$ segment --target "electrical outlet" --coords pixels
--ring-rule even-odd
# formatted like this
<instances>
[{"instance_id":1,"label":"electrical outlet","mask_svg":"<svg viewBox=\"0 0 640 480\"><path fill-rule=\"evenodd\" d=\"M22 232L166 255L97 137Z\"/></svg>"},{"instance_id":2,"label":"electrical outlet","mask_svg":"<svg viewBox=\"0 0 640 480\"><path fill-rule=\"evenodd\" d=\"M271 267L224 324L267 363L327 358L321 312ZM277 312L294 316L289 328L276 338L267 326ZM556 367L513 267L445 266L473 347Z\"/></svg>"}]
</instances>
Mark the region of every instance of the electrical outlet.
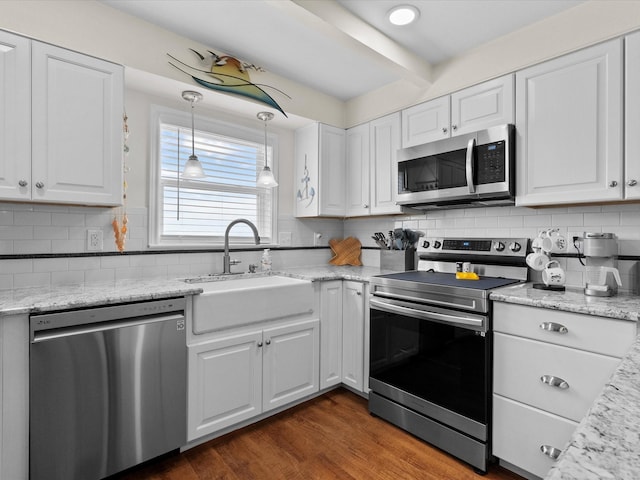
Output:
<instances>
[{"instance_id":1,"label":"electrical outlet","mask_svg":"<svg viewBox=\"0 0 640 480\"><path fill-rule=\"evenodd\" d=\"M320 232L314 232L314 236L313 238L314 242L314 246L321 246L322 244L322 233Z\"/></svg>"},{"instance_id":2,"label":"electrical outlet","mask_svg":"<svg viewBox=\"0 0 640 480\"><path fill-rule=\"evenodd\" d=\"M87 230L87 251L103 251L103 230Z\"/></svg>"}]
</instances>

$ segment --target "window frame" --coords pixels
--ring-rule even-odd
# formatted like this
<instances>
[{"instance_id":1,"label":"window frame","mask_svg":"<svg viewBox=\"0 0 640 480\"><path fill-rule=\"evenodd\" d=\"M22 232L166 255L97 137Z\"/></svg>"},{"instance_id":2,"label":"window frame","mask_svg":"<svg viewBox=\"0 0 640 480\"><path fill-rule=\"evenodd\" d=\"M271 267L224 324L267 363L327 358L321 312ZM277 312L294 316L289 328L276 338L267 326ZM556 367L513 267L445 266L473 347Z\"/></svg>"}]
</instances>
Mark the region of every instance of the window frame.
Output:
<instances>
[{"instance_id":1,"label":"window frame","mask_svg":"<svg viewBox=\"0 0 640 480\"><path fill-rule=\"evenodd\" d=\"M169 124L191 130L191 112L182 111L159 105L151 105L150 136L151 140L150 159L148 247L152 249L183 248L205 249L224 246L223 236L212 237L208 236L163 236L161 230L163 223L163 205L161 197L161 169L160 158L161 124ZM243 125L200 115L194 115L196 130L204 131L209 133L252 142L259 144L264 144L264 130L251 128ZM277 226L278 220L278 187L274 187L272 192L271 205L271 238L261 238L260 248L277 246L276 240L278 236ZM269 159L269 165L277 179L278 167L278 135L272 132L267 133L267 143L271 150L272 154ZM230 236L229 243L235 247L256 247L253 238Z\"/></svg>"}]
</instances>

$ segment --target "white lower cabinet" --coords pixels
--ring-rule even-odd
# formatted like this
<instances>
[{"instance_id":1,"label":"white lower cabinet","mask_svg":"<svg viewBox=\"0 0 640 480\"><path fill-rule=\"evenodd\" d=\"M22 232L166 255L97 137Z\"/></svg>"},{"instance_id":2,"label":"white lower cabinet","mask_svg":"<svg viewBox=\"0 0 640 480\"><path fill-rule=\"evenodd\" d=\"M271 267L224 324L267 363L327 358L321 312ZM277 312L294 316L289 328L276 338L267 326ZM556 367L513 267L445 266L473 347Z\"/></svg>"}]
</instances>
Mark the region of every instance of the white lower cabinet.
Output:
<instances>
[{"instance_id":1,"label":"white lower cabinet","mask_svg":"<svg viewBox=\"0 0 640 480\"><path fill-rule=\"evenodd\" d=\"M318 391L319 387L319 319L312 319L247 330L220 332L209 340L189 346L189 382L188 441L194 440L256 416L261 413L287 404Z\"/></svg>"},{"instance_id":2,"label":"white lower cabinet","mask_svg":"<svg viewBox=\"0 0 640 480\"><path fill-rule=\"evenodd\" d=\"M327 388L341 383L359 392L368 391L367 378L368 337L366 333L367 303L367 284L354 281L333 280L321 282L319 290L320 299L321 335L321 388Z\"/></svg>"},{"instance_id":3,"label":"white lower cabinet","mask_svg":"<svg viewBox=\"0 0 640 480\"><path fill-rule=\"evenodd\" d=\"M493 422L492 454L500 459L536 476L543 478L569 440L578 422L582 419L636 337L637 328L634 322L527 306L494 302Z\"/></svg>"}]
</instances>

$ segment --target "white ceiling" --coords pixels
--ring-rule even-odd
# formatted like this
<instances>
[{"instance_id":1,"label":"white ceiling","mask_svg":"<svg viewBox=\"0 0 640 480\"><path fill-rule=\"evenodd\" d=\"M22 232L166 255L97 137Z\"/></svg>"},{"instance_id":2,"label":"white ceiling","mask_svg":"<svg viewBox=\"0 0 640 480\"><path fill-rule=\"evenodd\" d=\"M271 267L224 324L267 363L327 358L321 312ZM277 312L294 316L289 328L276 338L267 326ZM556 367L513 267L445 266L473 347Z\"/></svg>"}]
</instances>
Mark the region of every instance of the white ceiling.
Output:
<instances>
[{"instance_id":1,"label":"white ceiling","mask_svg":"<svg viewBox=\"0 0 640 480\"><path fill-rule=\"evenodd\" d=\"M262 67L271 72L343 100L348 100L403 78L410 78L428 83L430 68L479 45L584 2L583 0L289 0L100 0L106 4L215 49ZM418 22L407 27L396 27L387 22L386 14L391 7L402 3L414 5L421 13Z\"/></svg>"}]
</instances>

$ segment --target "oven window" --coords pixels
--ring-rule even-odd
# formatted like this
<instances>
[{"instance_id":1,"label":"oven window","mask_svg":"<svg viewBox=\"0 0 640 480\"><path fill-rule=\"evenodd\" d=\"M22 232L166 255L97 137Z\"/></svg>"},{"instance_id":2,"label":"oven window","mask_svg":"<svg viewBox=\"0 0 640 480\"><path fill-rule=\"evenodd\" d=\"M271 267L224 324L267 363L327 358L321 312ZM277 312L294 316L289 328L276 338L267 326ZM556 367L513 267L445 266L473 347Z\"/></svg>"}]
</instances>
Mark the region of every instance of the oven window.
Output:
<instances>
[{"instance_id":1,"label":"oven window","mask_svg":"<svg viewBox=\"0 0 640 480\"><path fill-rule=\"evenodd\" d=\"M370 377L481 423L487 422L489 348L488 339L477 332L453 326L371 309Z\"/></svg>"}]
</instances>

